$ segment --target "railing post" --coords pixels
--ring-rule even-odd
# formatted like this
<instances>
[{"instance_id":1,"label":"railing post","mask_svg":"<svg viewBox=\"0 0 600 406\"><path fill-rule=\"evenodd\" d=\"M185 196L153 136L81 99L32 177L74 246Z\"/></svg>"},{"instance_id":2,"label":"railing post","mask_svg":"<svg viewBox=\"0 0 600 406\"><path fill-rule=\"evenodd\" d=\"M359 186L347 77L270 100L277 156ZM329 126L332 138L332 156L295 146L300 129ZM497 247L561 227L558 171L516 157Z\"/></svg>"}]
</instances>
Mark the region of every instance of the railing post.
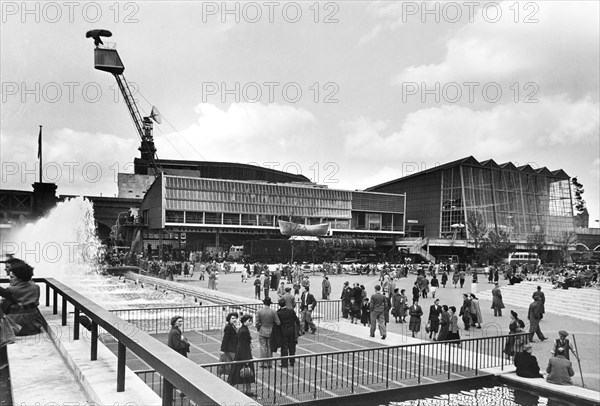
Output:
<instances>
[{"instance_id":1,"label":"railing post","mask_svg":"<svg viewBox=\"0 0 600 406\"><path fill-rule=\"evenodd\" d=\"M354 393L354 386L355 368L355 353L353 350L352 355L352 370L351 389L351 393Z\"/></svg>"},{"instance_id":2,"label":"railing post","mask_svg":"<svg viewBox=\"0 0 600 406\"><path fill-rule=\"evenodd\" d=\"M45 285L45 289L46 303L46 307L49 307L50 305L50 287L48 282L46 282Z\"/></svg>"},{"instance_id":3,"label":"railing post","mask_svg":"<svg viewBox=\"0 0 600 406\"><path fill-rule=\"evenodd\" d=\"M389 379L390 361L390 348L386 348L386 389L389 388Z\"/></svg>"},{"instance_id":4,"label":"railing post","mask_svg":"<svg viewBox=\"0 0 600 406\"><path fill-rule=\"evenodd\" d=\"M126 346L120 341L118 342L117 367L117 392L123 392L125 389L125 377L126 355Z\"/></svg>"},{"instance_id":5,"label":"railing post","mask_svg":"<svg viewBox=\"0 0 600 406\"><path fill-rule=\"evenodd\" d=\"M53 289L53 315L57 315L58 311L58 294L56 290L57 289Z\"/></svg>"},{"instance_id":6,"label":"railing post","mask_svg":"<svg viewBox=\"0 0 600 406\"><path fill-rule=\"evenodd\" d=\"M421 371L422 355L421 350L422 352L422 345L419 345L419 353L418 370L418 382L420 385L421 381Z\"/></svg>"},{"instance_id":7,"label":"railing post","mask_svg":"<svg viewBox=\"0 0 600 406\"><path fill-rule=\"evenodd\" d=\"M504 368L504 363L505 359L503 354L501 357L501 369L503 372ZM506 344L505 341L505 337L503 336L501 340L502 348L505 348Z\"/></svg>"},{"instance_id":8,"label":"railing post","mask_svg":"<svg viewBox=\"0 0 600 406\"><path fill-rule=\"evenodd\" d=\"M452 366L451 360L452 344L448 343L446 348L447 350L446 352L448 360L448 380L452 379L451 378L451 364Z\"/></svg>"},{"instance_id":9,"label":"railing post","mask_svg":"<svg viewBox=\"0 0 600 406\"><path fill-rule=\"evenodd\" d=\"M67 324L67 300L66 296L63 295L62 298L62 313L61 318L62 326L66 326Z\"/></svg>"},{"instance_id":10,"label":"railing post","mask_svg":"<svg viewBox=\"0 0 600 406\"><path fill-rule=\"evenodd\" d=\"M73 339L75 340L79 340L79 322L80 310L76 307L75 306L74 313L74 320Z\"/></svg>"},{"instance_id":11,"label":"railing post","mask_svg":"<svg viewBox=\"0 0 600 406\"><path fill-rule=\"evenodd\" d=\"M478 376L479 358L479 340L476 340L476 345L475 368L475 376Z\"/></svg>"},{"instance_id":12,"label":"railing post","mask_svg":"<svg viewBox=\"0 0 600 406\"><path fill-rule=\"evenodd\" d=\"M319 358L318 354L315 358L315 366L314 383L314 391L313 398L316 399L317 397L317 381L318 363L318 356Z\"/></svg>"},{"instance_id":13,"label":"railing post","mask_svg":"<svg viewBox=\"0 0 600 406\"><path fill-rule=\"evenodd\" d=\"M93 361L97 360L98 337L98 325L97 323L92 321L91 332L91 349L90 360Z\"/></svg>"},{"instance_id":14,"label":"railing post","mask_svg":"<svg viewBox=\"0 0 600 406\"><path fill-rule=\"evenodd\" d=\"M277 368L278 364L275 360L274 365L274 372L273 391L273 404L276 404L277 388ZM289 359L288 361L288 366L289 364Z\"/></svg>"},{"instance_id":15,"label":"railing post","mask_svg":"<svg viewBox=\"0 0 600 406\"><path fill-rule=\"evenodd\" d=\"M173 386L167 379L163 378L162 400L162 406L172 406L173 404L173 392L174 388Z\"/></svg>"}]
</instances>

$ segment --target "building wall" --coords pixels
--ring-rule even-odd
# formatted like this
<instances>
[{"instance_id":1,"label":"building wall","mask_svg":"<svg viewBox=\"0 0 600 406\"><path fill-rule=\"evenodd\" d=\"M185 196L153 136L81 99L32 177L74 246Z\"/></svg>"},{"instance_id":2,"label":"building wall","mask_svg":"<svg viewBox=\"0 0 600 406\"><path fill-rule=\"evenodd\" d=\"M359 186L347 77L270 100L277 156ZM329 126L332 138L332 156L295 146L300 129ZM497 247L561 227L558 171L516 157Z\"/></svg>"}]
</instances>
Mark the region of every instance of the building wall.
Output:
<instances>
[{"instance_id":1,"label":"building wall","mask_svg":"<svg viewBox=\"0 0 600 406\"><path fill-rule=\"evenodd\" d=\"M122 173L118 173L118 198L129 198L142 199L147 191L155 180L155 176L151 175L130 174Z\"/></svg>"}]
</instances>

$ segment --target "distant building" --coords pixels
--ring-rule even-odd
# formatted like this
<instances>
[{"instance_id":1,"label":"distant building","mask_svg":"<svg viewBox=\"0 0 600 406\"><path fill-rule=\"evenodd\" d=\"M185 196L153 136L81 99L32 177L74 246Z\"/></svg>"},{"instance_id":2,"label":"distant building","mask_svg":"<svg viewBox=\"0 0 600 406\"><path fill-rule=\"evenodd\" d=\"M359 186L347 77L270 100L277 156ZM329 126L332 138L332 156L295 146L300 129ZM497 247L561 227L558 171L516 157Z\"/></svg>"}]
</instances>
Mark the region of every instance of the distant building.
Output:
<instances>
[{"instance_id":1,"label":"distant building","mask_svg":"<svg viewBox=\"0 0 600 406\"><path fill-rule=\"evenodd\" d=\"M472 248L470 241L473 236L469 226L469 218L478 220L480 227L497 232L503 231L520 249L526 249L533 239L543 243L546 249L556 249L556 244L568 233L574 233L575 229L573 208L569 176L561 169L551 171L545 167L535 169L528 165L518 167L511 163L498 164L492 160L479 162L472 156L365 189L374 192L406 194L407 235L422 238L423 246L427 245L435 254L447 253L456 247Z\"/></svg>"}]
</instances>

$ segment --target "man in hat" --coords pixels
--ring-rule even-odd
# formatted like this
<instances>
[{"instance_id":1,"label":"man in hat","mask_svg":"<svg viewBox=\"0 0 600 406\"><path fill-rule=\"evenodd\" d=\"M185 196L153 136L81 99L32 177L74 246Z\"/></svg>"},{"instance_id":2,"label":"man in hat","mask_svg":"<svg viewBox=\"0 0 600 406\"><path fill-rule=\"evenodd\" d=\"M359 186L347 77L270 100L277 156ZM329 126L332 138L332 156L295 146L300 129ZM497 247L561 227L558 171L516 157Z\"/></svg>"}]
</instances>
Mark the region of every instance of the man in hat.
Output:
<instances>
[{"instance_id":1,"label":"man in hat","mask_svg":"<svg viewBox=\"0 0 600 406\"><path fill-rule=\"evenodd\" d=\"M268 295L263 301L264 307L257 312L255 325L259 334L260 354L260 358L272 358L271 340L271 336L274 325L280 325L280 321L276 311L269 306L273 303ZM271 362L266 362L261 365L262 368L271 368L272 366Z\"/></svg>"},{"instance_id":2,"label":"man in hat","mask_svg":"<svg viewBox=\"0 0 600 406\"><path fill-rule=\"evenodd\" d=\"M345 281L343 286L341 295L342 305L342 317L347 318L348 318L349 311L350 305L350 300L352 296L352 289L349 284L349 281Z\"/></svg>"},{"instance_id":3,"label":"man in hat","mask_svg":"<svg viewBox=\"0 0 600 406\"><path fill-rule=\"evenodd\" d=\"M534 335L535 333L541 341L545 341L547 339L541 331L539 324L540 321L543 316L542 316L540 304L540 298L538 295L534 300L529 306L528 317L529 322L530 320L529 339L532 343Z\"/></svg>"},{"instance_id":4,"label":"man in hat","mask_svg":"<svg viewBox=\"0 0 600 406\"><path fill-rule=\"evenodd\" d=\"M331 291L331 284L329 280L327 275L323 275L322 288L322 299L327 300L329 300Z\"/></svg>"},{"instance_id":5,"label":"man in hat","mask_svg":"<svg viewBox=\"0 0 600 406\"><path fill-rule=\"evenodd\" d=\"M533 293L532 298L532 299L536 300L536 297L539 297L540 307L542 318L545 313L545 295L543 291L542 293L542 290L541 286L537 286L537 290Z\"/></svg>"},{"instance_id":6,"label":"man in hat","mask_svg":"<svg viewBox=\"0 0 600 406\"><path fill-rule=\"evenodd\" d=\"M560 338L556 339L553 347L552 354L556 355L556 350L560 347L564 348L564 357L568 360L570 360L570 351L574 351L573 352L576 358L579 358L573 347L571 346L570 341L566 337L570 334L566 331L562 330L558 332Z\"/></svg>"},{"instance_id":7,"label":"man in hat","mask_svg":"<svg viewBox=\"0 0 600 406\"><path fill-rule=\"evenodd\" d=\"M540 373L540 368L536 358L532 353L532 345L528 343L523 346L523 351L515 354L514 360L514 364L516 368L516 372L517 376L528 378L538 378L543 377Z\"/></svg>"},{"instance_id":8,"label":"man in hat","mask_svg":"<svg viewBox=\"0 0 600 406\"><path fill-rule=\"evenodd\" d=\"M571 377L574 376L574 372L571 361L565 358L565 348L559 346L555 351L555 357L550 358L546 371L548 374L546 381L550 383L561 385L572 385Z\"/></svg>"}]
</instances>

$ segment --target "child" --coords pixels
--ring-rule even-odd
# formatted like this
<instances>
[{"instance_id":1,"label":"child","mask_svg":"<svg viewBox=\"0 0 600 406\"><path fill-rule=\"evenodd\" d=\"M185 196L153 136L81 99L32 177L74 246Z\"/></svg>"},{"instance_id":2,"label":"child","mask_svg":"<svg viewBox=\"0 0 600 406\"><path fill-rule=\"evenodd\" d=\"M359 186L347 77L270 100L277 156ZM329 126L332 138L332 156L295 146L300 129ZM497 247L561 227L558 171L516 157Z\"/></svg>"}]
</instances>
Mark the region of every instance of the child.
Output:
<instances>
[{"instance_id":1,"label":"child","mask_svg":"<svg viewBox=\"0 0 600 406\"><path fill-rule=\"evenodd\" d=\"M361 308L359 304L356 301L354 297L353 296L350 300L349 313L351 321L352 324L356 324L358 319L360 319L361 315Z\"/></svg>"},{"instance_id":2,"label":"child","mask_svg":"<svg viewBox=\"0 0 600 406\"><path fill-rule=\"evenodd\" d=\"M364 298L364 300L362 306L361 323L365 326L370 326L370 312L369 305L370 307L369 298Z\"/></svg>"}]
</instances>

